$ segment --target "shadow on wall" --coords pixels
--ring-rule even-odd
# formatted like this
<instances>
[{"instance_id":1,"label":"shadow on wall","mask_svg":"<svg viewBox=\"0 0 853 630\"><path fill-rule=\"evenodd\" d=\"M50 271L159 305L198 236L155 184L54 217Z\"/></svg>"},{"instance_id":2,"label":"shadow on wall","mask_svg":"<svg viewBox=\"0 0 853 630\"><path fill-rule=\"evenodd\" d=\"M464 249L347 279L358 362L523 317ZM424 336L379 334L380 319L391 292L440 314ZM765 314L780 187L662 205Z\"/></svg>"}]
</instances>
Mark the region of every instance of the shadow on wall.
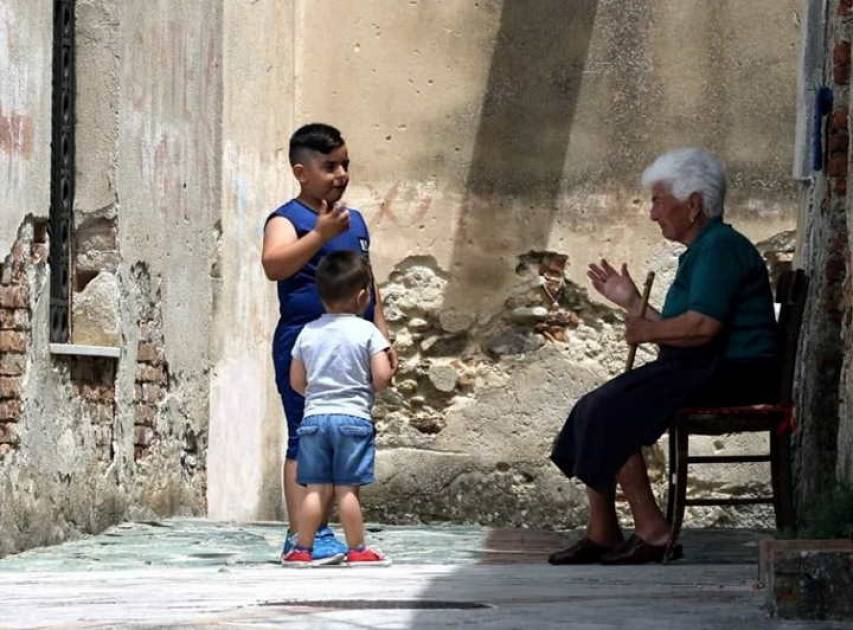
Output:
<instances>
[{"instance_id":1,"label":"shadow on wall","mask_svg":"<svg viewBox=\"0 0 853 630\"><path fill-rule=\"evenodd\" d=\"M531 0L504 3L466 187L467 193L456 230L452 258L452 279L445 294L445 306L453 306L463 300L470 305L471 288L494 287L504 267L497 262L496 256L514 257L517 253L544 246L554 219L568 144L599 0Z\"/></svg>"}]
</instances>

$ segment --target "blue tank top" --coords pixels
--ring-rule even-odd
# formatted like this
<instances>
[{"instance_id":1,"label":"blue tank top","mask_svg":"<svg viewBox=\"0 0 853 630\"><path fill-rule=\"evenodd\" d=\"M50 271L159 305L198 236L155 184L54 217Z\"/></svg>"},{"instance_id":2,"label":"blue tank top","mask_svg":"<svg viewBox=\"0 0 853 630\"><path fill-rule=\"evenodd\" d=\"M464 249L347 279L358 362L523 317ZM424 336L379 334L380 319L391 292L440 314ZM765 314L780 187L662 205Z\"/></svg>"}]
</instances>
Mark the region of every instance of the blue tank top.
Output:
<instances>
[{"instance_id":1,"label":"blue tank top","mask_svg":"<svg viewBox=\"0 0 853 630\"><path fill-rule=\"evenodd\" d=\"M350 226L348 230L327 242L297 273L288 278L277 282L277 287L280 311L279 327L301 327L319 317L325 312L316 287L315 274L317 266L322 258L330 252L344 250L361 252L365 257L369 256L370 239L365 221L358 211L349 208L350 218ZM317 214L296 198L279 207L266 220L283 216L293 224L298 238L302 238L316 226ZM372 298L363 317L373 322L374 314L374 302Z\"/></svg>"}]
</instances>

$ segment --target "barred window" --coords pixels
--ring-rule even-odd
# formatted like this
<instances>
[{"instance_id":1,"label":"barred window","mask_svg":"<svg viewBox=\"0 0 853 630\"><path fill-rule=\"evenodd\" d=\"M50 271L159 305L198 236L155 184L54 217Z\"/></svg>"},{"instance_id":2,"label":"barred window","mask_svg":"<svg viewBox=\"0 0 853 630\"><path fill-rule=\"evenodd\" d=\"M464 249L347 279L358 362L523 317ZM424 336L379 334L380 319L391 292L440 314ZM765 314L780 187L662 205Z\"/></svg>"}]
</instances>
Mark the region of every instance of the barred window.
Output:
<instances>
[{"instance_id":1,"label":"barred window","mask_svg":"<svg viewBox=\"0 0 853 630\"><path fill-rule=\"evenodd\" d=\"M50 231L50 341L54 343L68 343L70 338L70 318L71 253L75 180L75 0L54 0L52 119L50 203L49 215Z\"/></svg>"}]
</instances>

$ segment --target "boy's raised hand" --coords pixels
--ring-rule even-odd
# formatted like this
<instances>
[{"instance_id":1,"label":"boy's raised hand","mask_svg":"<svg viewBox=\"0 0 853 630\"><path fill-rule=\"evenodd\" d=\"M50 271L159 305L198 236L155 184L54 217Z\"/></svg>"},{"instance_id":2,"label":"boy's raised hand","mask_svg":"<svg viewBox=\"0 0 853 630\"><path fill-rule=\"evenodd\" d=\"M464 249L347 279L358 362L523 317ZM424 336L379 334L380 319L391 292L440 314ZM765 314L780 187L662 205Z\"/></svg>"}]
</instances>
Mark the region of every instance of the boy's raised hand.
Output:
<instances>
[{"instance_id":1,"label":"boy's raised hand","mask_svg":"<svg viewBox=\"0 0 853 630\"><path fill-rule=\"evenodd\" d=\"M350 216L348 211L342 203L336 203L331 209L325 200L322 200L316 224L314 229L327 241L344 232L349 228L350 220Z\"/></svg>"}]
</instances>

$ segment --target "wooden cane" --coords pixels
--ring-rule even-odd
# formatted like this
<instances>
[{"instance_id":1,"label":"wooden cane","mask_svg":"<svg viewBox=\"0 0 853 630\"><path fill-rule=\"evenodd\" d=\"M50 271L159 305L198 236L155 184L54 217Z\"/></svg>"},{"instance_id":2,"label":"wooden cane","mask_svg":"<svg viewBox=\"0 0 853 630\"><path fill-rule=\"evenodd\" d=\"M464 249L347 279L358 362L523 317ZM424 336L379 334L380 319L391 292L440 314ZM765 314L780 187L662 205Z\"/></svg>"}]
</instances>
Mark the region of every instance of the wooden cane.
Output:
<instances>
[{"instance_id":1,"label":"wooden cane","mask_svg":"<svg viewBox=\"0 0 853 630\"><path fill-rule=\"evenodd\" d=\"M647 275L644 286L640 314L640 318L644 317L648 304L650 293L655 276L655 272L651 271ZM629 349L626 367L626 372L632 370L635 359L638 344L630 344Z\"/></svg>"}]
</instances>

